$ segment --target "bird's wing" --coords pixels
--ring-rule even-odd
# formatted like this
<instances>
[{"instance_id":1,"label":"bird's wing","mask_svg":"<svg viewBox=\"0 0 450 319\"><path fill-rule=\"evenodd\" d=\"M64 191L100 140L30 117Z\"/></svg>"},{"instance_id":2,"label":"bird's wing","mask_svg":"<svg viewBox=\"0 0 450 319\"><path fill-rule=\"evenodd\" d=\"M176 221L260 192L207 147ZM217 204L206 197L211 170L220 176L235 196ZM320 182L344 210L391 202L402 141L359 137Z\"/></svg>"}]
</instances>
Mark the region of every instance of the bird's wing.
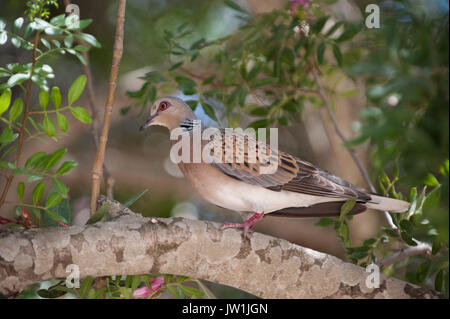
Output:
<instances>
[{"instance_id":1,"label":"bird's wing","mask_svg":"<svg viewBox=\"0 0 450 319\"><path fill-rule=\"evenodd\" d=\"M316 167L312 164L286 153L270 148L270 146L247 135L238 133L226 134L224 130L220 130L210 141L211 150L214 160L212 164L226 174L230 176L253 185L258 185L272 190L279 191L283 190L311 195L350 199L356 199L363 202L369 201L371 197L366 191L327 172ZM212 146L217 147L218 152L212 150ZM276 166L275 170L269 169ZM275 162L275 166L270 165Z\"/></svg>"}]
</instances>

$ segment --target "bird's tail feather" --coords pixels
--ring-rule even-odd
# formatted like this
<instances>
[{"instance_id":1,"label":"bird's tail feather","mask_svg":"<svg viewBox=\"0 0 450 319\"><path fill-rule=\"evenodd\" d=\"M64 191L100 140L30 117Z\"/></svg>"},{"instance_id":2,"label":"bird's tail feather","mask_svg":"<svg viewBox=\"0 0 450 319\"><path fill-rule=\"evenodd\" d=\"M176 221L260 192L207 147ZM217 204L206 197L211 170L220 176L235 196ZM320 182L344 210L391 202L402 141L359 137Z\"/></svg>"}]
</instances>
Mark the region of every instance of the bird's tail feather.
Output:
<instances>
[{"instance_id":1,"label":"bird's tail feather","mask_svg":"<svg viewBox=\"0 0 450 319\"><path fill-rule=\"evenodd\" d=\"M367 208L372 209L384 211L389 211L394 213L398 213L407 211L411 204L405 201L376 195L371 195L371 200L365 204Z\"/></svg>"}]
</instances>

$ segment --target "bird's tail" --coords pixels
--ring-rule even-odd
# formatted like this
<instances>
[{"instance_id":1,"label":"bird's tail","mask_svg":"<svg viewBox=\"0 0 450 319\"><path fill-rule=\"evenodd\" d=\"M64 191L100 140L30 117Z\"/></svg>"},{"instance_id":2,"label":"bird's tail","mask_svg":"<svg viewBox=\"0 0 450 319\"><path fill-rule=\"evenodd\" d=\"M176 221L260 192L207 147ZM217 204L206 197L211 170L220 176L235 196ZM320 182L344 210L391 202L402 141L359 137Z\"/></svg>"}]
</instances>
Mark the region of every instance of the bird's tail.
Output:
<instances>
[{"instance_id":1,"label":"bird's tail","mask_svg":"<svg viewBox=\"0 0 450 319\"><path fill-rule=\"evenodd\" d=\"M371 195L371 200L365 204L366 208L384 211L389 211L394 213L398 213L407 211L411 204L405 201L376 195Z\"/></svg>"}]
</instances>

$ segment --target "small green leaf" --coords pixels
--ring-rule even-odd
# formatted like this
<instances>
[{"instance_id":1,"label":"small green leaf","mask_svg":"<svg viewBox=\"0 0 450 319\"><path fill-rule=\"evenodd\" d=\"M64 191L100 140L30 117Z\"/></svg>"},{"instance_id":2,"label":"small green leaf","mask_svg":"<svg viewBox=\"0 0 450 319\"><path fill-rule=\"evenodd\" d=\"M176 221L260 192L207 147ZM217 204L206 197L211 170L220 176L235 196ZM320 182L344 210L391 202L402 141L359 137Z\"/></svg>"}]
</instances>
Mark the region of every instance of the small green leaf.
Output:
<instances>
[{"instance_id":1,"label":"small green leaf","mask_svg":"<svg viewBox=\"0 0 450 319\"><path fill-rule=\"evenodd\" d=\"M207 103L203 103L202 105L203 109L208 116L212 119L217 122L218 120L215 114L214 108L210 105Z\"/></svg>"},{"instance_id":2,"label":"small green leaf","mask_svg":"<svg viewBox=\"0 0 450 319\"><path fill-rule=\"evenodd\" d=\"M80 75L72 84L69 89L68 98L68 104L71 105L78 99L84 90L86 83L87 79L85 75Z\"/></svg>"},{"instance_id":3,"label":"small green leaf","mask_svg":"<svg viewBox=\"0 0 450 319\"><path fill-rule=\"evenodd\" d=\"M19 182L17 188L17 192L20 202L24 201L23 200L25 188L25 186L24 182Z\"/></svg>"},{"instance_id":4,"label":"small green leaf","mask_svg":"<svg viewBox=\"0 0 450 319\"><path fill-rule=\"evenodd\" d=\"M48 197L45 206L47 209L55 206L59 204L63 199L59 193L55 192L53 193L51 193Z\"/></svg>"},{"instance_id":5,"label":"small green leaf","mask_svg":"<svg viewBox=\"0 0 450 319\"><path fill-rule=\"evenodd\" d=\"M248 15L248 11L247 13L243 8L233 1L231 0L224 0L224 2L227 6L236 11L242 13L246 15Z\"/></svg>"},{"instance_id":6,"label":"small green leaf","mask_svg":"<svg viewBox=\"0 0 450 319\"><path fill-rule=\"evenodd\" d=\"M348 200L341 206L340 215L340 220L343 220L346 215L352 210L356 203L356 200L350 199L352 200Z\"/></svg>"},{"instance_id":7,"label":"small green leaf","mask_svg":"<svg viewBox=\"0 0 450 319\"><path fill-rule=\"evenodd\" d=\"M21 73L17 73L10 77L8 81L7 80L7 85L8 87L12 87L21 83L25 80L29 78L29 74ZM0 108L0 116L1 114L1 106Z\"/></svg>"},{"instance_id":8,"label":"small green leaf","mask_svg":"<svg viewBox=\"0 0 450 319\"><path fill-rule=\"evenodd\" d=\"M58 150L53 153L49 154L45 162L45 166L43 168L44 172L48 170L57 164L67 152L67 148L63 148Z\"/></svg>"},{"instance_id":9,"label":"small green leaf","mask_svg":"<svg viewBox=\"0 0 450 319\"><path fill-rule=\"evenodd\" d=\"M334 222L331 218L320 218L318 222L315 223L316 226L325 227L331 226Z\"/></svg>"},{"instance_id":10,"label":"small green leaf","mask_svg":"<svg viewBox=\"0 0 450 319\"><path fill-rule=\"evenodd\" d=\"M45 152L37 152L29 157L26 162L24 167L28 169L32 167L35 167L37 163L47 155Z\"/></svg>"},{"instance_id":11,"label":"small green leaf","mask_svg":"<svg viewBox=\"0 0 450 319\"><path fill-rule=\"evenodd\" d=\"M62 100L60 91L59 87L53 87L51 91L51 99L53 106L57 109L60 107L61 103Z\"/></svg>"},{"instance_id":12,"label":"small green leaf","mask_svg":"<svg viewBox=\"0 0 450 319\"><path fill-rule=\"evenodd\" d=\"M50 118L46 115L45 115L43 123L43 127L46 134L50 137L52 137L56 135L56 129L54 124Z\"/></svg>"},{"instance_id":13,"label":"small green leaf","mask_svg":"<svg viewBox=\"0 0 450 319\"><path fill-rule=\"evenodd\" d=\"M51 49L51 45L45 38L41 38L41 41L44 46L48 49L50 50Z\"/></svg>"},{"instance_id":14,"label":"small green leaf","mask_svg":"<svg viewBox=\"0 0 450 319\"><path fill-rule=\"evenodd\" d=\"M32 196L33 202L36 206L37 205L41 198L43 194L45 187L45 182L39 182L35 187L32 193Z\"/></svg>"},{"instance_id":15,"label":"small green leaf","mask_svg":"<svg viewBox=\"0 0 450 319\"><path fill-rule=\"evenodd\" d=\"M96 38L93 36L89 34L83 33L75 33L74 36L95 47L100 48L101 46L100 42L98 42Z\"/></svg>"},{"instance_id":16,"label":"small green leaf","mask_svg":"<svg viewBox=\"0 0 450 319\"><path fill-rule=\"evenodd\" d=\"M196 288L191 287L187 286L179 285L178 287L180 288L183 293L190 297L194 296L199 297L204 296L204 292Z\"/></svg>"},{"instance_id":17,"label":"small green leaf","mask_svg":"<svg viewBox=\"0 0 450 319\"><path fill-rule=\"evenodd\" d=\"M66 198L69 190L68 188L62 181L57 178L53 178L53 186L57 193L58 192L62 197Z\"/></svg>"},{"instance_id":18,"label":"small green leaf","mask_svg":"<svg viewBox=\"0 0 450 319\"><path fill-rule=\"evenodd\" d=\"M342 54L340 49L339 46L335 45L333 45L333 53L336 60L339 66L342 66Z\"/></svg>"},{"instance_id":19,"label":"small green leaf","mask_svg":"<svg viewBox=\"0 0 450 319\"><path fill-rule=\"evenodd\" d=\"M45 90L41 90L39 93L39 103L43 110L45 111L48 105L49 101L49 93L46 91Z\"/></svg>"},{"instance_id":20,"label":"small green leaf","mask_svg":"<svg viewBox=\"0 0 450 319\"><path fill-rule=\"evenodd\" d=\"M429 186L435 187L440 185L440 184L436 178L433 174L429 173L426 177L424 181L425 184Z\"/></svg>"},{"instance_id":21,"label":"small green leaf","mask_svg":"<svg viewBox=\"0 0 450 319\"><path fill-rule=\"evenodd\" d=\"M0 116L5 112L8 110L11 100L11 91L8 87L8 89L4 90L2 94L0 96Z\"/></svg>"},{"instance_id":22,"label":"small green leaf","mask_svg":"<svg viewBox=\"0 0 450 319\"><path fill-rule=\"evenodd\" d=\"M134 195L125 202L124 201L123 206L128 207L129 207L145 194L148 190L149 189L146 189Z\"/></svg>"},{"instance_id":23,"label":"small green leaf","mask_svg":"<svg viewBox=\"0 0 450 319\"><path fill-rule=\"evenodd\" d=\"M59 168L56 172L55 175L58 176L63 175L67 173L73 169L74 168L78 166L78 163L75 161L65 161Z\"/></svg>"},{"instance_id":24,"label":"small green leaf","mask_svg":"<svg viewBox=\"0 0 450 319\"><path fill-rule=\"evenodd\" d=\"M58 112L57 115L57 119L58 127L64 132L66 132L68 128L68 121L65 115L62 114Z\"/></svg>"},{"instance_id":25,"label":"small green leaf","mask_svg":"<svg viewBox=\"0 0 450 319\"><path fill-rule=\"evenodd\" d=\"M10 122L14 122L21 114L23 110L23 102L21 98L17 98L14 102L12 107L10 110L9 114L9 118Z\"/></svg>"},{"instance_id":26,"label":"small green leaf","mask_svg":"<svg viewBox=\"0 0 450 319\"><path fill-rule=\"evenodd\" d=\"M24 20L24 18L20 17L16 19L13 24L13 32L16 33L17 33L18 30L22 27Z\"/></svg>"},{"instance_id":27,"label":"small green leaf","mask_svg":"<svg viewBox=\"0 0 450 319\"><path fill-rule=\"evenodd\" d=\"M95 279L91 276L87 276L82 282L80 289L80 298L86 298L90 288L91 288L92 284L94 280Z\"/></svg>"},{"instance_id":28,"label":"small green leaf","mask_svg":"<svg viewBox=\"0 0 450 319\"><path fill-rule=\"evenodd\" d=\"M92 120L88 112L84 108L80 107L71 107L70 110L73 116L80 121L84 123L88 124L92 122Z\"/></svg>"},{"instance_id":29,"label":"small green leaf","mask_svg":"<svg viewBox=\"0 0 450 319\"><path fill-rule=\"evenodd\" d=\"M437 274L435 278L435 289L440 292L441 290L442 292L443 282L443 272L442 268Z\"/></svg>"},{"instance_id":30,"label":"small green leaf","mask_svg":"<svg viewBox=\"0 0 450 319\"><path fill-rule=\"evenodd\" d=\"M323 64L324 55L325 51L325 44L326 43L322 42L318 45L317 50L317 59L319 64Z\"/></svg>"}]
</instances>

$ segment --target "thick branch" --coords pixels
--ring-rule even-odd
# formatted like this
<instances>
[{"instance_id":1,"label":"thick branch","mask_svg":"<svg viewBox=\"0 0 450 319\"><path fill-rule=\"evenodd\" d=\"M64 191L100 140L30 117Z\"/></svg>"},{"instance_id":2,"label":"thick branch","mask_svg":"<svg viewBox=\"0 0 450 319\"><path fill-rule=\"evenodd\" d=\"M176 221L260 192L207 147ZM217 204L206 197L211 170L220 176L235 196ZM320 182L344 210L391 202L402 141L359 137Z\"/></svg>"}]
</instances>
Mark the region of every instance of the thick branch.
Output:
<instances>
[{"instance_id":1,"label":"thick branch","mask_svg":"<svg viewBox=\"0 0 450 319\"><path fill-rule=\"evenodd\" d=\"M17 231L6 230L0 231L0 293L13 297L29 284L56 278L65 278L69 274L64 271L69 264L77 264L82 278L89 275L95 277L128 274L165 273L189 276L235 287L264 298L438 298L437 292L382 275L379 288L369 288L365 285L368 274L364 268L342 261L335 257L295 245L284 240L256 233L252 234L250 239L243 239L241 231L234 229L220 230L220 224L208 221L197 221L180 218L163 219L147 218L134 213L115 202L108 202L112 220L92 225Z\"/></svg>"}]
</instances>

